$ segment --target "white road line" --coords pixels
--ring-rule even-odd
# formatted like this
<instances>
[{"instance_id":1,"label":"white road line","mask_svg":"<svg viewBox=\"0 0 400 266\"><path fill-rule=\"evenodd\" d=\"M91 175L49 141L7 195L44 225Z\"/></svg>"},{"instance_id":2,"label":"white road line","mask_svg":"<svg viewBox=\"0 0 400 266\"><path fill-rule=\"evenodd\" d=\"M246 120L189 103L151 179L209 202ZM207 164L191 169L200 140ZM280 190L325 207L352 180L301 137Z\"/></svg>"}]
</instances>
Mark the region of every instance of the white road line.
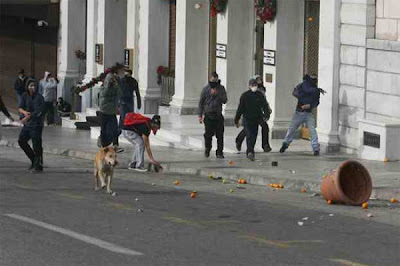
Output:
<instances>
[{"instance_id":1,"label":"white road line","mask_svg":"<svg viewBox=\"0 0 400 266\"><path fill-rule=\"evenodd\" d=\"M32 224L62 234L99 247L108 250L112 252L118 253L135 256L140 255L144 255L143 253L118 246L114 244L82 234L66 229L53 225L36 220L26 217L15 214L3 214L6 216L12 218Z\"/></svg>"}]
</instances>

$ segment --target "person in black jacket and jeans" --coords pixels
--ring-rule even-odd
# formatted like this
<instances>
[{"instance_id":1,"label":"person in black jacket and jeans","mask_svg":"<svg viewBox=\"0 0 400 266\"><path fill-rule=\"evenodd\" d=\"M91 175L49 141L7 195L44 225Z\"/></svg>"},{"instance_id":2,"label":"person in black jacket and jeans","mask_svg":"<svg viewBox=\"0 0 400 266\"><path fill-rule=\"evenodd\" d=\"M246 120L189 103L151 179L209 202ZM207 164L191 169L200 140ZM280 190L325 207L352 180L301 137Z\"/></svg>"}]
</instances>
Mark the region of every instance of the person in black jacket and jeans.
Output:
<instances>
[{"instance_id":1,"label":"person in black jacket and jeans","mask_svg":"<svg viewBox=\"0 0 400 266\"><path fill-rule=\"evenodd\" d=\"M238 128L239 126L239 120L243 114L243 125L245 129L246 135L247 150L246 153L249 160L254 161L255 158L254 149L258 133L258 127L260 120L265 119L270 115L269 107L265 97L262 92L258 91L257 81L254 79L250 79L249 84L249 90L242 94L235 118L235 123Z\"/></svg>"},{"instance_id":2,"label":"person in black jacket and jeans","mask_svg":"<svg viewBox=\"0 0 400 266\"><path fill-rule=\"evenodd\" d=\"M26 83L27 91L23 95L19 107L19 111L21 115L21 121L24 125L20 133L18 141L19 145L31 161L31 165L30 169L34 172L39 172L43 171L42 160L43 153L42 144L43 118L43 113L45 105L43 96L36 92L38 87L35 79L28 79ZM30 139L32 140L33 150L28 143Z\"/></svg>"},{"instance_id":3,"label":"person in black jacket and jeans","mask_svg":"<svg viewBox=\"0 0 400 266\"><path fill-rule=\"evenodd\" d=\"M222 105L227 103L227 97L225 89L220 83L217 72L213 72L210 76L208 85L203 88L200 99L199 106L199 123L203 123L204 120L205 128L205 132L204 136L205 142L205 157L208 158L212 147L212 137L215 135L217 139L217 143L216 158L224 158L223 152L224 140L224 118L222 114Z\"/></svg>"},{"instance_id":4,"label":"person in black jacket and jeans","mask_svg":"<svg viewBox=\"0 0 400 266\"><path fill-rule=\"evenodd\" d=\"M18 73L18 76L14 83L14 89L16 93L17 97L17 101L18 105L20 104L22 97L26 90L26 83L27 79L24 72L24 69L20 69Z\"/></svg>"}]
</instances>

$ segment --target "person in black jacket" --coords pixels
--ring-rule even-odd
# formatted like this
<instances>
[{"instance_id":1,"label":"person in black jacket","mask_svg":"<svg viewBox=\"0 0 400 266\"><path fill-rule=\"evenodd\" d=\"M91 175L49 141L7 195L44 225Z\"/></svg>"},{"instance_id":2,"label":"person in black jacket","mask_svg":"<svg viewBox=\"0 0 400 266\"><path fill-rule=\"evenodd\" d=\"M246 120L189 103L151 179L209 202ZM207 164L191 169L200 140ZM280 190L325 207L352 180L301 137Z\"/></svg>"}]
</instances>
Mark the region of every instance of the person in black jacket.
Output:
<instances>
[{"instance_id":1,"label":"person in black jacket","mask_svg":"<svg viewBox=\"0 0 400 266\"><path fill-rule=\"evenodd\" d=\"M246 153L249 160L254 161L255 158L254 149L258 133L258 127L260 120L265 119L269 114L269 107L265 97L264 97L263 93L258 90L257 83L256 79L250 79L249 84L249 90L242 94L235 118L235 123L238 128L239 126L239 120L243 114L243 125L245 129L246 135L247 150Z\"/></svg>"},{"instance_id":2,"label":"person in black jacket","mask_svg":"<svg viewBox=\"0 0 400 266\"><path fill-rule=\"evenodd\" d=\"M269 127L267 122L269 118L272 111L269 108L269 112L267 116L265 118L267 119L261 119L259 122L260 127L261 125L262 131L262 141L261 145L264 152L269 152L272 150L269 143ZM246 132L244 128L238 135L235 141L236 143L236 148L240 153L242 144L246 136ZM265 96L266 92L266 88L264 87L262 78L258 75L257 74L254 78L257 82L258 91L260 91Z\"/></svg>"},{"instance_id":3,"label":"person in black jacket","mask_svg":"<svg viewBox=\"0 0 400 266\"><path fill-rule=\"evenodd\" d=\"M43 171L42 160L43 151L42 146L43 115L44 107L44 97L37 92L38 85L35 79L27 79L26 86L27 90L23 95L19 107L19 111L21 115L21 121L24 125L20 133L18 141L19 145L31 161L31 165L30 169L34 172L39 172ZM31 138L32 140L33 150L28 143Z\"/></svg>"},{"instance_id":4,"label":"person in black jacket","mask_svg":"<svg viewBox=\"0 0 400 266\"><path fill-rule=\"evenodd\" d=\"M205 142L205 157L208 158L212 147L212 137L215 135L217 139L217 143L216 158L224 158L223 152L224 140L224 118L222 114L222 105L227 103L227 95L224 86L221 85L216 72L213 72L210 76L209 83L203 88L200 99L199 106L199 123L203 123L204 120L205 128L205 132L204 136Z\"/></svg>"},{"instance_id":5,"label":"person in black jacket","mask_svg":"<svg viewBox=\"0 0 400 266\"><path fill-rule=\"evenodd\" d=\"M26 81L27 79L24 73L24 69L20 69L19 73L18 71L18 76L14 83L14 89L16 93L18 106L20 104L22 97L26 90Z\"/></svg>"},{"instance_id":6,"label":"person in black jacket","mask_svg":"<svg viewBox=\"0 0 400 266\"><path fill-rule=\"evenodd\" d=\"M119 79L119 82L121 89L122 96L121 94L119 101L120 113L119 127L121 131L124 127L123 120L126 114L130 112L134 112L134 93L136 94L137 104L137 108L141 110L141 98L138 83L136 79L132 77L132 70L126 68L124 77Z\"/></svg>"}]
</instances>

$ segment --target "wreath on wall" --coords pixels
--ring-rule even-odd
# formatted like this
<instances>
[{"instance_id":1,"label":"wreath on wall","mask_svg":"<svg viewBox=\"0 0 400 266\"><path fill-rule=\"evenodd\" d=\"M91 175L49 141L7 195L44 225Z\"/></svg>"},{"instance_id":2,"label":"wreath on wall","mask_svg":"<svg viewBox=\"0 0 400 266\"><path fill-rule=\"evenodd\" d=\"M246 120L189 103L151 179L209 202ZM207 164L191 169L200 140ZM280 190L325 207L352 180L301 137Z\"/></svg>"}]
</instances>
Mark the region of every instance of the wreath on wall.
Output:
<instances>
[{"instance_id":1,"label":"wreath on wall","mask_svg":"<svg viewBox=\"0 0 400 266\"><path fill-rule=\"evenodd\" d=\"M218 13L223 13L226 9L227 4L228 0L210 0L211 16L215 18Z\"/></svg>"},{"instance_id":2,"label":"wreath on wall","mask_svg":"<svg viewBox=\"0 0 400 266\"><path fill-rule=\"evenodd\" d=\"M255 4L256 14L259 19L265 23L268 21L273 21L276 15L277 11L277 7L276 0L255 0Z\"/></svg>"}]
</instances>

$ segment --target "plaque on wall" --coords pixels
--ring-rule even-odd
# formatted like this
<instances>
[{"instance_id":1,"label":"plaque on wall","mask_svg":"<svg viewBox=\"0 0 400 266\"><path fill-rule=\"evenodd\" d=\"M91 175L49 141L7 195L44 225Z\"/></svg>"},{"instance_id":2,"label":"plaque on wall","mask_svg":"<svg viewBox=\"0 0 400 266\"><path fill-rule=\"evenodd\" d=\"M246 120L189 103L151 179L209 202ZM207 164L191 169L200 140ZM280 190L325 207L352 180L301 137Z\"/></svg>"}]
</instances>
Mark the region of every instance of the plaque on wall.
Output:
<instances>
[{"instance_id":1,"label":"plaque on wall","mask_svg":"<svg viewBox=\"0 0 400 266\"><path fill-rule=\"evenodd\" d=\"M226 55L227 47L225 44L216 44L216 57L219 58L226 59Z\"/></svg>"},{"instance_id":2,"label":"plaque on wall","mask_svg":"<svg viewBox=\"0 0 400 266\"><path fill-rule=\"evenodd\" d=\"M124 66L130 69L131 70L133 70L133 61L134 49L130 49L126 48L125 50L124 48Z\"/></svg>"},{"instance_id":3,"label":"plaque on wall","mask_svg":"<svg viewBox=\"0 0 400 266\"><path fill-rule=\"evenodd\" d=\"M269 50L265 49L264 52L264 61L263 59L264 65L268 65L275 66L275 59L276 51L272 50Z\"/></svg>"},{"instance_id":4,"label":"plaque on wall","mask_svg":"<svg viewBox=\"0 0 400 266\"><path fill-rule=\"evenodd\" d=\"M101 65L103 64L103 44L95 44L95 62Z\"/></svg>"}]
</instances>

